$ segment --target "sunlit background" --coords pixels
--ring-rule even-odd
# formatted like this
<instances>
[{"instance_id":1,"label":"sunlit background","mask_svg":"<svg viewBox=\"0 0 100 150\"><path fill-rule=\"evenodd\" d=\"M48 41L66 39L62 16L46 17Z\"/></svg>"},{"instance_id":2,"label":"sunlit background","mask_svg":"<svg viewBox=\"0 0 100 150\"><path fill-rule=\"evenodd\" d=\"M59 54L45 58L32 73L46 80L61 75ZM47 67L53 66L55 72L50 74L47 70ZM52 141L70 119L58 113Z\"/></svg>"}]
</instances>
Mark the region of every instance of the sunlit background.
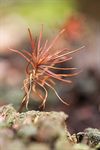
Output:
<instances>
[{"instance_id":1,"label":"sunlit background","mask_svg":"<svg viewBox=\"0 0 100 150\"><path fill-rule=\"evenodd\" d=\"M17 110L20 105L24 94L22 87L23 87L23 81L25 78L25 69L26 63L24 59L17 54L10 51L9 48L17 49L20 50L24 49L30 52L31 48L29 39L28 30L26 29L30 28L35 40L38 37L43 23L43 40L47 40L52 41L53 37L62 29L65 28L66 30L63 35L58 41L54 47L54 51L59 47L68 47L71 51L85 45L85 47L78 52L73 55L73 60L63 63L64 66L69 67L76 67L82 71L79 75L75 77L70 77L74 84L70 85L66 85L56 81L56 88L60 96L68 102L69 106L67 107L59 101L57 97L48 88L49 95L47 100L46 105L45 111L52 111L50 110L59 111L63 111L69 115L69 119L67 121L68 127L72 133L80 131L87 127L95 127L99 128L100 124L100 60L100 1L90 0L4 0L0 0L0 106L11 103ZM30 96L29 110L33 109L37 110L40 103L40 100L35 96Z\"/></svg>"}]
</instances>

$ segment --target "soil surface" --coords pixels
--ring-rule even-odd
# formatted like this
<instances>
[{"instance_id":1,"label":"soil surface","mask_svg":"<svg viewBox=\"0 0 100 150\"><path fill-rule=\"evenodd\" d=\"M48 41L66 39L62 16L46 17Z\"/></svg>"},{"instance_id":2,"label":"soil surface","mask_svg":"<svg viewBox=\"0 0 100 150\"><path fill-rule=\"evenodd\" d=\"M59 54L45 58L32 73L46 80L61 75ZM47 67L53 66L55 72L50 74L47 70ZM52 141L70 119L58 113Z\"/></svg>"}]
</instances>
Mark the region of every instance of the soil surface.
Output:
<instances>
[{"instance_id":1,"label":"soil surface","mask_svg":"<svg viewBox=\"0 0 100 150\"><path fill-rule=\"evenodd\" d=\"M13 105L7 105L0 108L0 150L100 150L100 130L90 128L86 129L82 132L72 135L69 133L66 125L65 122L68 117L65 113L61 112L53 112L55 111L50 112L30 111L19 113L11 106Z\"/></svg>"}]
</instances>

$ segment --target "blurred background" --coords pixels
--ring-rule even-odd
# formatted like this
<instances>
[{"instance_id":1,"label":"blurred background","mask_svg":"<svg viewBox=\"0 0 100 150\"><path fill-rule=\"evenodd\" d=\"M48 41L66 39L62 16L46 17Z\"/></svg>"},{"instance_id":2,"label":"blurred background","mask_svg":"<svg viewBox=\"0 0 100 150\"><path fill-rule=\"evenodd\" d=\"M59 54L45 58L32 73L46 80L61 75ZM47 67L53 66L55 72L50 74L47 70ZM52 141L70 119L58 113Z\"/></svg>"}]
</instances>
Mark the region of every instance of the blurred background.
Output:
<instances>
[{"instance_id":1,"label":"blurred background","mask_svg":"<svg viewBox=\"0 0 100 150\"><path fill-rule=\"evenodd\" d=\"M43 40L49 39L51 41L52 39L61 29L66 28L66 32L64 34L59 40L55 46L54 49L62 45L62 47L67 47L73 50L82 46L85 45L85 48L80 50L78 53L73 54L73 60L67 62L60 65L68 67L76 67L82 71L79 75L75 77L70 77L74 84L70 85L66 85L56 81L56 88L60 96L64 99L69 103L68 107L61 103L51 90L49 92L48 101L47 99L45 111L52 111L50 110L59 111L63 111L69 115L69 117L67 121L68 127L71 133L81 131L87 127L93 127L100 128L100 1L90 0L4 0L0 0L0 106L11 103L17 110L20 105L24 94L22 89L23 83L24 78L25 80L25 69L26 63L24 59L17 54L10 51L9 48L17 49L20 50L24 49L30 51L31 47L27 30L27 27L31 29L34 39L39 36L39 33L41 29L41 25L43 24L44 31L43 32ZM36 97L31 96L29 105L29 109L39 110L40 100Z\"/></svg>"}]
</instances>

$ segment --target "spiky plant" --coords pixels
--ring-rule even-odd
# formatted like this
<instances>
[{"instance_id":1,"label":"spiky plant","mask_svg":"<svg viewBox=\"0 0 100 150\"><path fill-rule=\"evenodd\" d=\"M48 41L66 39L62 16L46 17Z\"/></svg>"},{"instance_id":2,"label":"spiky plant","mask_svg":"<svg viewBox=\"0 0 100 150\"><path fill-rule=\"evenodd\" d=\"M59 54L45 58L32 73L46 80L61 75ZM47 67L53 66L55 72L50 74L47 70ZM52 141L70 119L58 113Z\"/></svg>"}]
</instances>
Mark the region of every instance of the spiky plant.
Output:
<instances>
[{"instance_id":1,"label":"spiky plant","mask_svg":"<svg viewBox=\"0 0 100 150\"><path fill-rule=\"evenodd\" d=\"M66 70L64 71L70 70L74 70L77 68L64 68L56 67L55 65L65 62L72 59L73 58L69 55L73 53L74 53L82 48L82 47L75 50L70 51L66 48L61 49L57 50L58 51L52 54L50 52L56 42L60 36L64 33L65 29L61 30L53 40L49 46L47 46L48 44L48 40L45 41L44 45L40 44L42 43L42 38L43 28L41 29L39 37L38 42L34 42L30 29L28 29L29 34L30 38L32 51L30 52L29 52L25 50L20 50L10 49L10 50L17 53L23 57L27 61L26 72L26 80L25 78L23 87L25 92L20 108L21 111L24 106L28 107L28 106L30 95L31 92L35 93L41 98L42 102L43 103L39 106L41 107L45 107L45 104L48 96L48 92L47 87L48 87L53 90L56 95L59 99L60 101L66 105L68 105L58 94L54 87L55 83L54 79L58 80L62 82L70 84L73 81L66 79L68 77L77 75L79 73L67 74L62 74L64 73L58 74L54 73L54 70ZM43 91L44 89L45 94L43 96L43 92L40 92L42 87Z\"/></svg>"}]
</instances>

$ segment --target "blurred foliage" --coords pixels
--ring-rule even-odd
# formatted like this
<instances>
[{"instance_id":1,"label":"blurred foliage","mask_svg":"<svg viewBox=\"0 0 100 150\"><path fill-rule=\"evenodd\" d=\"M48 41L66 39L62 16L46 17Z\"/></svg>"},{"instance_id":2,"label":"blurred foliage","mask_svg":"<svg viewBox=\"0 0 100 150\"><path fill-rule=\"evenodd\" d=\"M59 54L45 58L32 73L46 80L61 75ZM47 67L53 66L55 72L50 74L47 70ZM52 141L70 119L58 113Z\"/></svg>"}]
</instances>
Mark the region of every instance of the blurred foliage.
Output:
<instances>
[{"instance_id":1,"label":"blurred foliage","mask_svg":"<svg viewBox=\"0 0 100 150\"><path fill-rule=\"evenodd\" d=\"M32 0L34 1L28 0L30 1L25 0L25 1L22 0L18 1L20 0L15 1L15 0L10 1L6 0L6 1L1 0L0 3L0 10L1 18L4 15L16 14L21 16L25 18L28 22L29 24L34 23L34 21L38 23L45 23L49 25L52 25L53 23L57 23L61 22L69 16L71 12L75 10L76 5L75 1L71 0Z\"/></svg>"},{"instance_id":2,"label":"blurred foliage","mask_svg":"<svg viewBox=\"0 0 100 150\"><path fill-rule=\"evenodd\" d=\"M100 1L98 0L97 1L93 0L92 1L90 0L86 1L88 0L77 0L78 4L77 2L78 6L78 10L83 13L85 14L83 15L87 15L87 17L98 21L100 24Z\"/></svg>"}]
</instances>

